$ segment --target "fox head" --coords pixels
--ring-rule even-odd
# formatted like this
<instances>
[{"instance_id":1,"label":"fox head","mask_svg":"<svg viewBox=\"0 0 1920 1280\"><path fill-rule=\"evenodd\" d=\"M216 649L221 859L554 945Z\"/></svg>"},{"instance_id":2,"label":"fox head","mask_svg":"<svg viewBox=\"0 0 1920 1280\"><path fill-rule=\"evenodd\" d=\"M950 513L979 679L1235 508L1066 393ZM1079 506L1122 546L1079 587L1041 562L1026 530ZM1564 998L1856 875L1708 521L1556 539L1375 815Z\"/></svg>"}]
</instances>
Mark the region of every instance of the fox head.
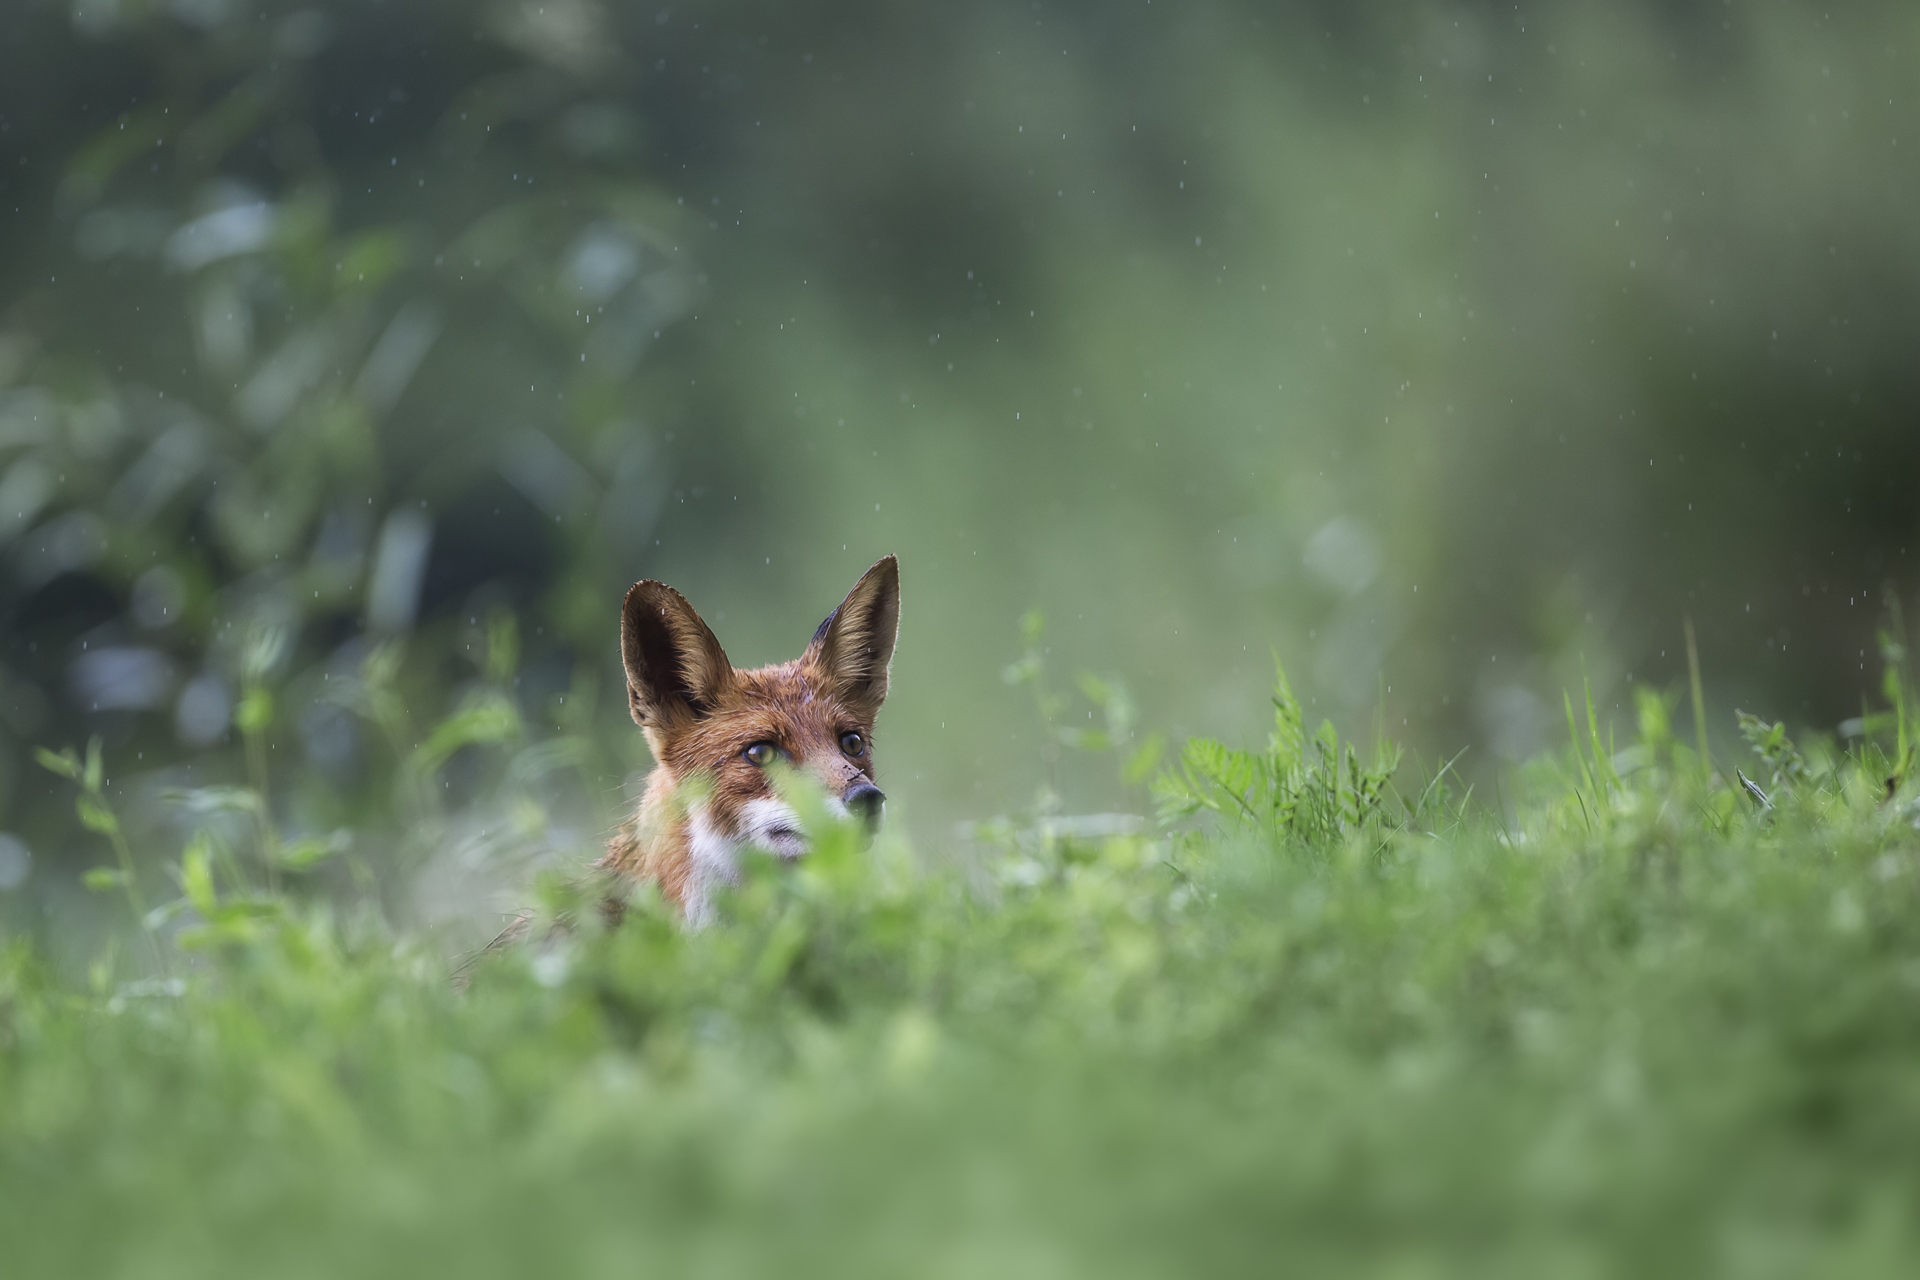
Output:
<instances>
[{"instance_id":1,"label":"fox head","mask_svg":"<svg viewBox=\"0 0 1920 1280\"><path fill-rule=\"evenodd\" d=\"M656 580L635 583L625 598L620 636L631 714L643 730L657 763L641 816L683 783L697 780L702 794L685 817L685 830L661 834L665 848L647 858L668 894L696 915L707 884L736 879L735 858L740 846L752 844L789 859L807 852L800 817L774 790L772 772L782 764L817 780L835 811L877 820L884 803L874 768L873 726L886 695L899 615L898 562L889 554L866 572L841 604L822 622L798 660L750 670L736 670L710 629L681 594Z\"/></svg>"}]
</instances>

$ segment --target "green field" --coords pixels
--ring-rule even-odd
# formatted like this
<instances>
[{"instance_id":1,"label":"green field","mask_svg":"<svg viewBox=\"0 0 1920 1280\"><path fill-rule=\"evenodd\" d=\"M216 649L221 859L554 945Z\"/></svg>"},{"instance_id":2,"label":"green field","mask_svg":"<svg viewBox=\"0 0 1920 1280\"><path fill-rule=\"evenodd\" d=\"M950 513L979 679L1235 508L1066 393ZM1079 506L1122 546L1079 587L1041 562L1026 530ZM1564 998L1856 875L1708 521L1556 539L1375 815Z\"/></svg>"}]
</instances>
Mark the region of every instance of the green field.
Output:
<instances>
[{"instance_id":1,"label":"green field","mask_svg":"<svg viewBox=\"0 0 1920 1280\"><path fill-rule=\"evenodd\" d=\"M1059 820L1001 824L967 858L823 827L817 853L793 869L759 867L714 929L688 935L643 897L618 929L596 927L591 882L549 874L535 891L561 926L545 942L483 955L457 992L448 956L383 924L372 904L266 886L239 845L195 839L175 870L182 901L148 911L158 930L66 978L20 943L0 957L0 1232L9 1276L832 1275L1913 1275L1920 1255L1920 832L1905 711L1868 718L1850 750L1796 749L1778 729L1748 719L1746 758L1704 762L1668 728L1670 700L1642 694L1638 742L1619 746L1570 698L1568 746L1480 797L1375 745L1360 753L1307 725L1282 682L1270 742L1251 753L1197 741L1154 783L1162 818L1133 834L1075 838ZM80 757L45 762L72 774L89 825L118 840Z\"/></svg>"},{"instance_id":2,"label":"green field","mask_svg":"<svg viewBox=\"0 0 1920 1280\"><path fill-rule=\"evenodd\" d=\"M0 1277L731 1276L1920 1276L1920 702L1898 615L1920 606L1920 2L1463 0L901 3L843 0L0 0ZM755 865L713 928L690 934L644 892L613 930L591 869L653 764L623 696L622 596L644 579L683 591L740 669L791 659L868 565L901 565L899 647L872 747L890 808L877 834L822 825L804 863ZM485 946L522 911L529 941Z\"/></svg>"}]
</instances>

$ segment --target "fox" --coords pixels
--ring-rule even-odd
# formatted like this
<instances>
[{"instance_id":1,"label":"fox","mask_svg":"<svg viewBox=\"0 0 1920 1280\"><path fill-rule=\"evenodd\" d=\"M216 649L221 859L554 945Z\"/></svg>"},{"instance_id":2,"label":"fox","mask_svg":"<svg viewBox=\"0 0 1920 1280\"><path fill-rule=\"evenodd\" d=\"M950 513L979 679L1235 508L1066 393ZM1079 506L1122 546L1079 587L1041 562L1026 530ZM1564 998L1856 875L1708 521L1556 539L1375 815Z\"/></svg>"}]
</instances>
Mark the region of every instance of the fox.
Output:
<instances>
[{"instance_id":1,"label":"fox","mask_svg":"<svg viewBox=\"0 0 1920 1280\"><path fill-rule=\"evenodd\" d=\"M680 592L656 580L637 581L625 595L619 636L630 711L655 760L634 813L615 833L596 867L632 887L652 883L696 930L712 921L715 894L739 881L741 852L753 846L790 861L808 853L808 841L798 812L775 792L773 772L782 764L819 783L832 813L877 824L886 806L874 765L874 727L887 692L899 621L899 579L897 557L888 554L866 571L841 603L821 622L799 659L748 670L735 669L712 631Z\"/></svg>"}]
</instances>

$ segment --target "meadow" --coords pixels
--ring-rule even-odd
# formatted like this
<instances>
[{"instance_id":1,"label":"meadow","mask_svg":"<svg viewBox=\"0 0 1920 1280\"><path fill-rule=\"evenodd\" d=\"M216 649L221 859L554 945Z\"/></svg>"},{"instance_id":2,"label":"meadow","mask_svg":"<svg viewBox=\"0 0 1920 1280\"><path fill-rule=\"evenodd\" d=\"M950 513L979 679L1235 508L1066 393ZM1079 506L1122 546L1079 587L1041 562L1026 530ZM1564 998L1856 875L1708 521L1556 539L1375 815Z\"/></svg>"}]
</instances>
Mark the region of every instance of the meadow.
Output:
<instances>
[{"instance_id":1,"label":"meadow","mask_svg":"<svg viewBox=\"0 0 1920 1280\"><path fill-rule=\"evenodd\" d=\"M1920 801L1914 685L1897 613L1920 589L1920 170L1911 1L1472 5L1454 1L916 4L856 0L12 0L0 4L0 1278L822 1273L841 1275L1903 1276L1920 1272ZM904 566L899 650L874 746L890 812L872 839L821 818L803 864L755 866L714 927L689 934L645 891L609 929L591 867L651 763L620 695L619 600L641 578L683 590L741 667L790 658L863 568L888 553ZM532 942L486 948L525 909Z\"/></svg>"},{"instance_id":2,"label":"meadow","mask_svg":"<svg viewBox=\"0 0 1920 1280\"><path fill-rule=\"evenodd\" d=\"M816 814L816 852L793 867L757 864L714 928L688 933L646 892L616 928L602 924L600 884L574 864L536 877L537 942L475 954L386 923L376 898L312 879L351 853L276 845L245 788L197 800L207 821L171 869L178 901L127 904L142 920L76 972L16 940L0 959L0 1231L10 1276L696 1274L1605 1276L1911 1275L1920 1139L1920 811L1911 770L1919 727L1890 641L1887 710L1863 717L1846 743L1793 743L1781 726L1745 716L1741 759L1706 760L1672 724L1687 699L1641 690L1635 741L1611 742L1589 701L1566 699L1567 743L1479 795L1379 740L1359 747L1311 722L1281 676L1264 745L1190 741L1155 777L1153 821L1030 816L981 830L970 850L911 850L896 831L869 840ZM44 754L100 842L99 894L129 895L110 849L130 859L95 753ZM471 707L427 739L504 757L513 750ZM1065 749L1111 747L1070 731ZM1044 687L1031 664L1008 678Z\"/></svg>"}]
</instances>

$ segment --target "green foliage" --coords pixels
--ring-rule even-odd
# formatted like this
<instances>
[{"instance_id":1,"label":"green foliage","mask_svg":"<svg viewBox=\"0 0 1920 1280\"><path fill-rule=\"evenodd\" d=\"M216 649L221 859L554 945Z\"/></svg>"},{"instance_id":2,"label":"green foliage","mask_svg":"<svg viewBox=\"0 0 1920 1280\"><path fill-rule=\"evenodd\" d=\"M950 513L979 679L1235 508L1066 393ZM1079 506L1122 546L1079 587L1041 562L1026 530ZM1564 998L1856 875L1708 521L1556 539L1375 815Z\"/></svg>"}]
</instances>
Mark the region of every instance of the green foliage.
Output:
<instances>
[{"instance_id":1,"label":"green foliage","mask_svg":"<svg viewBox=\"0 0 1920 1280\"><path fill-rule=\"evenodd\" d=\"M1689 744L1667 690L1635 690L1636 743L1617 744L1590 688L1564 702L1569 740L1474 809L1449 764L1417 775L1379 729L1368 752L1306 715L1281 676L1264 747L1195 739L1152 787L1167 820L1064 811L1088 773L1132 808L1166 754L1126 682L1105 673L1049 679L1046 620L1030 613L1007 681L1030 695L1040 730L1037 796L970 850L866 843L796 790L818 844L799 865L754 864L712 928L690 934L644 889L609 929L592 857L644 752L613 691L617 592L642 572L782 604L877 539L936 557L948 597L901 659L949 682L902 680L888 716L956 717L918 788L981 797L1036 772L971 676L968 627L1049 570L1158 677L1149 708L1214 686L1159 619L1320 645L1355 716L1378 641L1458 633L1465 656L1558 593L1620 598L1667 617L1702 579L1804 638L1848 625L1781 574L1820 526L1833 586L1891 528L1860 476L1909 476L1912 316L1889 262L1913 257L1912 179L1884 143L1913 133L1897 57L1913 19L1888 3L1811 24L1787 5L1738 13L1646 75L1678 12L1386 10L1353 19L1198 8L1061 9L1028 27L965 5L840 30L766 2L675 11L580 0L71 0L0 18L0 123L10 124L0 377L0 538L15 629L0 655L0 825L33 838L34 877L1 917L0 1001L0 1274L13 1275L1076 1274L1911 1275L1919 1151L1920 716L1898 617L1881 637L1884 703L1842 726L1843 749L1754 716L1739 723L1754 756L1716 777L1691 622ZM99 707L77 694L80 654L138 647L166 678ZM462 949L501 884L539 905L510 947ZM450 556L429 615L383 566L424 568L427 529ZM1585 588L1531 581L1567 536L1603 571ZM495 494L528 519L490 551ZM190 689L211 690L209 720L175 734ZM1542 663L1575 651L1549 618ZM1427 693L1472 687L1437 663ZM353 748L322 768L330 724Z\"/></svg>"},{"instance_id":2,"label":"green foliage","mask_svg":"<svg viewBox=\"0 0 1920 1280\"><path fill-rule=\"evenodd\" d=\"M266 0L259 5L61 4L62 22L5 38L41 40L79 65L106 58L116 96L71 116L31 159L48 184L26 219L44 221L47 289L0 314L0 549L14 566L35 546L41 557L7 580L9 615L31 619L0 653L0 801L9 830L47 826L35 789L13 786L11 743L101 728L141 773L173 766L253 792L249 836L223 835L273 888L280 873L330 860L331 836L284 832L291 809L319 828L381 828L382 843L405 843L436 800L434 774L465 746L514 743L524 710L474 693L440 653L449 630L473 616L483 625L481 676L495 691L523 665L517 608L550 665L596 665L605 647L606 607L631 580L666 478L636 376L642 352L689 309L698 288L678 209L630 155L585 140L581 119L617 132L632 112L607 98L613 66L599 51L582 62L531 35L446 6L404 5L409 47L436 49L431 94L410 74L378 72L380 103L345 133L341 92L390 20L379 6L316 7ZM458 545L498 515L505 486L517 544L541 563L538 582L469 582L447 601L423 594L433 546ZM77 693L70 669L89 645L142 658L150 677L109 708ZM341 728L332 776L313 766L302 727L333 706L357 711L374 740ZM27 600L56 579L89 598L91 641ZM152 824L131 779L129 805L79 801L89 831ZM610 734L589 754L608 783L625 771ZM80 859L46 845L35 871L65 878ZM197 723L176 733L176 712L193 689L204 694ZM430 723L454 717L432 741L414 733L406 707ZM551 21L595 21L588 3ZM377 161L361 150L378 115ZM539 383L538 401L502 400ZM367 200L370 168L387 194ZM321 53L343 41L336 70ZM10 98L9 119L33 114Z\"/></svg>"},{"instance_id":3,"label":"green foliage","mask_svg":"<svg viewBox=\"0 0 1920 1280\"><path fill-rule=\"evenodd\" d=\"M0 951L0 1231L14 1275L620 1272L711 1264L723 1270L1115 1274L1288 1269L1376 1274L1739 1273L1742 1250L1778 1251L1815 1270L1905 1275L1920 1252L1898 1204L1920 1177L1913 973L1920 972L1920 797L1886 771L1905 703L1864 722L1844 753L1748 715L1740 722L1770 788L1747 805L1673 737L1670 693L1636 693L1637 742L1617 749L1587 694L1563 756L1537 761L1495 813L1450 794L1451 761L1401 792L1402 754L1382 736L1368 757L1306 713L1278 668L1267 744L1255 751L1194 739L1153 786L1167 825L1041 812L997 832L982 860L918 860L898 833L835 820L802 774L775 774L815 841L797 864L754 858L708 928L689 932L655 892L551 864L502 944L453 956L429 935L393 926L353 828L301 829L266 783L172 788L162 800L192 831L167 870L176 892L148 911L103 746L41 752L41 764L75 789L77 822L117 851L85 884L127 896L152 961L108 945L75 977L18 943ZM588 750L563 706L544 724L514 701L517 629L492 616L463 702L419 729L393 685L398 646L375 648L333 694L393 738L393 797L423 852L471 831L437 796L443 774L486 764L495 795L477 812L515 844L545 839L544 793ZM1088 675L1074 682L1100 736L1077 727L1082 705L1047 685L1043 623L1032 615L1012 681L1031 686L1061 748L1121 757L1139 731L1124 685Z\"/></svg>"},{"instance_id":4,"label":"green foliage","mask_svg":"<svg viewBox=\"0 0 1920 1280\"><path fill-rule=\"evenodd\" d=\"M232 878L213 834L196 835L179 857L170 945L187 960L169 981L139 975L109 954L71 983L17 944L0 952L0 1227L11 1274L630 1274L654 1270L997 1274L1748 1274L1757 1255L1799 1272L1898 1277L1920 1257L1906 1200L1920 1175L1913 973L1920 968L1920 817L1906 792L1889 802L1859 752L1804 767L1775 814L1719 806L1661 731L1667 699L1641 698L1644 758L1590 789L1592 730L1575 741L1590 774L1544 768L1507 819L1454 808L1444 831L1414 822L1434 801L1391 807L1393 752L1366 766L1327 731L1310 733L1283 678L1265 750L1193 742L1159 790L1176 812L1216 815L1209 832L1071 841L1037 877L1014 854L982 869L918 865L893 833L872 844L784 777L817 842L797 865L757 859L709 929L688 933L647 889L609 926L599 880L547 875L521 941L471 957L456 988L443 957L359 907L305 904ZM183 796L208 817L253 807L245 792ZM1769 726L1755 740L1766 760L1809 759ZM70 752L51 766L84 784L87 764Z\"/></svg>"},{"instance_id":5,"label":"green foliage","mask_svg":"<svg viewBox=\"0 0 1920 1280\"><path fill-rule=\"evenodd\" d=\"M1437 793L1430 788L1415 805L1394 804L1392 781L1402 762L1399 748L1383 740L1377 743L1369 763L1364 764L1353 743L1342 743L1331 721L1325 721L1310 735L1306 730L1303 710L1278 663L1273 697L1274 725L1264 752L1238 750L1209 739L1190 740L1175 769L1160 776L1153 789L1163 818L1180 819L1206 810L1245 824L1270 839L1322 852L1347 837L1420 821Z\"/></svg>"},{"instance_id":6,"label":"green foliage","mask_svg":"<svg viewBox=\"0 0 1920 1280\"><path fill-rule=\"evenodd\" d=\"M21 779L33 748L99 732L138 770L272 788L317 831L378 825L420 736L386 711L329 744L339 680L370 646L406 654L388 689L426 729L465 702L468 667L443 660L449 633L510 605L522 650L548 676L519 708L538 719L577 669L610 688L618 595L635 577L662 577L733 615L719 630L737 652L788 654L846 569L881 549L929 567L945 599L941 615L911 607L888 736L939 742L915 812L933 823L1024 804L1036 751L1007 747L979 632L1045 593L1059 634L1101 627L1148 717L1209 716L1226 636L1271 636L1316 674L1320 707L1358 726L1379 651L1396 671L1395 731L1448 751L1481 729L1475 661L1520 637L1516 684L1548 697L1578 645L1601 657L1601 636L1560 624L1617 600L1626 617L1712 608L1707 646L1718 669L1780 704L1852 714L1853 674L1785 664L1759 676L1761 637L1788 630L1831 653L1859 616L1830 606L1878 573L1908 574L1862 486L1915 470L1899 403L1919 309L1875 264L1913 260L1912 172L1884 162L1913 105L1884 51L1905 45L1908 8L1851 5L1816 32L1773 5L1710 40L1676 38L1671 7L1549 4L1522 24L1455 5L1318 25L1312 9L1283 6L1249 39L1244 5L1078 7L1047 23L1008 28L991 9L947 5L881 24L828 68L815 24L771 0L735 0L710 18L601 0L36 0L0 38L0 115L10 122L0 319L0 554L12 643L0 645L0 820L36 849L21 916L62 892L85 863L43 834L71 798ZM1054 794L1127 763L1115 809L1159 764L1142 735L1119 747L1124 705L1059 670L1041 773ZM81 652L137 648L159 673L96 709ZM586 787L611 795L640 752L610 699ZM1678 676L1651 629L1621 631L1599 671ZM1783 569L1817 532L1829 564L1812 596ZM408 777L398 843L448 779ZM956 112L949 87L1013 74L1018 87ZM1318 76L1363 73L1405 87L1393 93L1320 92ZM1484 128L1511 146L1505 183L1479 150ZM1672 76L1645 79L1644 50L1673 44ZM1801 471L1768 470L1828 424ZM1539 298L1608 299L1603 312L1542 309ZM1849 271L1892 289L1852 308ZM1302 557L1346 536L1353 564ZM1467 581L1505 584L1499 608L1479 604ZM1863 96L1849 115L1826 96L1844 84Z\"/></svg>"},{"instance_id":7,"label":"green foliage","mask_svg":"<svg viewBox=\"0 0 1920 1280\"><path fill-rule=\"evenodd\" d=\"M152 937L143 895L139 885L131 846L117 814L107 799L104 757L100 736L90 739L84 761L70 746L57 753L41 748L35 753L39 763L50 772L80 784L74 803L76 816L84 830L107 837L118 862L113 868L89 868L81 877L86 888L99 892L122 890L135 920L147 929L157 955L160 944Z\"/></svg>"},{"instance_id":8,"label":"green foliage","mask_svg":"<svg viewBox=\"0 0 1920 1280\"><path fill-rule=\"evenodd\" d=\"M1812 777L1804 758L1788 736L1784 723L1776 722L1770 725L1758 717L1744 712L1736 712L1742 737L1767 766L1774 787L1791 789L1804 784Z\"/></svg>"},{"instance_id":9,"label":"green foliage","mask_svg":"<svg viewBox=\"0 0 1920 1280\"><path fill-rule=\"evenodd\" d=\"M510 742L522 733L521 719L514 702L489 691L476 695L452 716L435 727L415 753L415 767L428 775L441 767L457 750L470 745Z\"/></svg>"},{"instance_id":10,"label":"green foliage","mask_svg":"<svg viewBox=\"0 0 1920 1280\"><path fill-rule=\"evenodd\" d=\"M1868 715L1862 718L1860 731L1870 739L1885 736L1890 729L1895 747L1890 758L1885 759L1886 783L1890 796L1911 776L1920 750L1920 702L1916 701L1909 667L1903 615L1897 594L1888 592L1884 601L1891 619L1889 625L1879 631L1877 639L1884 667L1882 691L1890 709L1878 716Z\"/></svg>"}]
</instances>

